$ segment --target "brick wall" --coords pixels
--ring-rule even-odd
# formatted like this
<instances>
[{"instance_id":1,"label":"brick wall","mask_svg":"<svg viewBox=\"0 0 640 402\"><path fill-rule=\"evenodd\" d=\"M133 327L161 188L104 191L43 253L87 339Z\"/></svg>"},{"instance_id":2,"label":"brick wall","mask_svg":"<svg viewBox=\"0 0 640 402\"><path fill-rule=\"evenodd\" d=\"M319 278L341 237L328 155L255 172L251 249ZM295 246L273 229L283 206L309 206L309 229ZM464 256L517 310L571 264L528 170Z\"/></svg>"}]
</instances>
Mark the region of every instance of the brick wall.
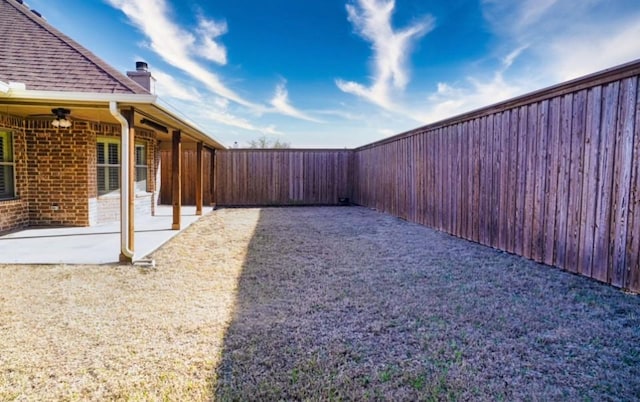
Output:
<instances>
[{"instance_id":1,"label":"brick wall","mask_svg":"<svg viewBox=\"0 0 640 402\"><path fill-rule=\"evenodd\" d=\"M14 152L16 183L16 198L11 200L0 200L0 233L24 227L28 225L28 196L26 146L23 124L23 119L0 113L0 129L4 131L9 131L13 133Z\"/></svg>"},{"instance_id":2,"label":"brick wall","mask_svg":"<svg viewBox=\"0 0 640 402\"><path fill-rule=\"evenodd\" d=\"M119 138L121 130L120 125L75 121L70 129L57 129L51 126L50 120L26 120L0 113L0 129L13 132L16 179L16 199L0 201L0 233L30 225L39 226L87 226L119 219L119 199L104 199L97 194L96 162L96 142L98 136L111 136ZM158 144L154 132L146 129L136 128L136 140L146 143L148 166L148 194L137 194L136 199L136 213L152 215L155 211L156 187L156 173L159 168Z\"/></svg>"},{"instance_id":3,"label":"brick wall","mask_svg":"<svg viewBox=\"0 0 640 402\"><path fill-rule=\"evenodd\" d=\"M89 197L88 186L90 173L88 167L88 159L92 152L95 156L95 141L88 129L88 123L76 121L70 129L57 129L51 126L51 120L27 120L25 124L28 163L29 221L31 225L58 226L89 226Z\"/></svg>"},{"instance_id":4,"label":"brick wall","mask_svg":"<svg viewBox=\"0 0 640 402\"><path fill-rule=\"evenodd\" d=\"M121 129L119 125L80 121L75 121L71 129L56 129L50 126L50 121L26 121L26 136L28 145L29 175L31 179L29 185L29 220L32 225L84 226L119 220L119 197L113 200L113 195L98 196L97 191L96 158L96 143L98 137L120 137ZM149 162L154 161L157 153L157 142L153 131L136 128L136 141L144 141L148 153L147 158ZM155 187L155 163L149 163L148 180L148 188L153 194ZM149 204L148 197L140 200L144 205L140 209L150 214L154 206Z\"/></svg>"}]
</instances>

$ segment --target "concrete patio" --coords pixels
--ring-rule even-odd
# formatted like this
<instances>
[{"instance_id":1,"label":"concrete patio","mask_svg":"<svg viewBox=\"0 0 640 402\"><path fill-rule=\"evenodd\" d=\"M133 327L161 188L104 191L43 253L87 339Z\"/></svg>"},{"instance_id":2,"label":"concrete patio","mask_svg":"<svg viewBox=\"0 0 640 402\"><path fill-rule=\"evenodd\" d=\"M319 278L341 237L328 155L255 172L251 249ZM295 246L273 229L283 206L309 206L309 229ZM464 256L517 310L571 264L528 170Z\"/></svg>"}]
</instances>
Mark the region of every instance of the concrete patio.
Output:
<instances>
[{"instance_id":1,"label":"concrete patio","mask_svg":"<svg viewBox=\"0 0 640 402\"><path fill-rule=\"evenodd\" d=\"M29 228L0 236L0 264L100 264L117 263L120 251L120 221L107 224L88 227L46 228ZM171 230L172 216L172 206L158 206L155 216L135 216L135 252L134 261L143 258L158 248L201 217L195 214L195 206L182 207L182 230ZM204 207L203 216L211 212L212 207Z\"/></svg>"}]
</instances>

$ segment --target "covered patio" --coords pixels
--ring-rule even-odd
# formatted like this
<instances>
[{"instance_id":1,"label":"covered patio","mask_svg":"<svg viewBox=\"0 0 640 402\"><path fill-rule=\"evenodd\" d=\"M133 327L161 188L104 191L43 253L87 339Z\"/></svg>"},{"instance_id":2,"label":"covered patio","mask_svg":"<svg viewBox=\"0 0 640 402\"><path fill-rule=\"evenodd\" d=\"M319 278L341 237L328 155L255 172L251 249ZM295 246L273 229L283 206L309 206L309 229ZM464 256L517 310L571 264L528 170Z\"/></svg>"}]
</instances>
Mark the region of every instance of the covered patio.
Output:
<instances>
[{"instance_id":1,"label":"covered patio","mask_svg":"<svg viewBox=\"0 0 640 402\"><path fill-rule=\"evenodd\" d=\"M89 227L62 227L58 228L44 227L31 227L0 236L0 264L103 264L118 263L118 254L120 250L120 221ZM135 248L134 261L140 260L147 256L203 216L212 211L212 207L204 207L201 215L197 215L195 206L181 206L181 230L172 230L173 214L173 206L158 205L154 216L135 214Z\"/></svg>"}]
</instances>

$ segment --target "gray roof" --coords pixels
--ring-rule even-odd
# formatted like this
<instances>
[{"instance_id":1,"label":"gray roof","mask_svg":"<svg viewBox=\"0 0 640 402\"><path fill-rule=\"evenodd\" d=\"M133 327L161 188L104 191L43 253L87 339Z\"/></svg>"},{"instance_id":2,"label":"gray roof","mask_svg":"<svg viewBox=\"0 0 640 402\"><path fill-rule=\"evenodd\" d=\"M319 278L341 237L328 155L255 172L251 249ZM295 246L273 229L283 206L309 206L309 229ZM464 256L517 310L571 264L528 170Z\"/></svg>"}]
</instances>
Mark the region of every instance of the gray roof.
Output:
<instances>
[{"instance_id":1,"label":"gray roof","mask_svg":"<svg viewBox=\"0 0 640 402\"><path fill-rule=\"evenodd\" d=\"M0 0L0 81L24 83L29 90L105 93L140 94L149 94L146 90L125 75L119 72L82 46L50 25L41 17L17 0Z\"/></svg>"}]
</instances>

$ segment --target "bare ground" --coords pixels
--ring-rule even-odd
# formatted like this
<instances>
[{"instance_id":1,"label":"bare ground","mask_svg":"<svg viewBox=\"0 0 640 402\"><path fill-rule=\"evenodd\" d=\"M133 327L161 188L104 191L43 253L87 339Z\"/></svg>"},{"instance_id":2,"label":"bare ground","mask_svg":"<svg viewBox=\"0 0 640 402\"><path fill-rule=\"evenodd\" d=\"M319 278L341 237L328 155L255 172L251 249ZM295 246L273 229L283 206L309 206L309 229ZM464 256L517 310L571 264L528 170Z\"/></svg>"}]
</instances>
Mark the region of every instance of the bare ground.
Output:
<instances>
[{"instance_id":1,"label":"bare ground","mask_svg":"<svg viewBox=\"0 0 640 402\"><path fill-rule=\"evenodd\" d=\"M221 210L208 215L155 253L158 270L104 266L0 266L0 400L118 399L129 400L324 400L328 399L373 400L640 400L640 298L589 280L359 207Z\"/></svg>"}]
</instances>

